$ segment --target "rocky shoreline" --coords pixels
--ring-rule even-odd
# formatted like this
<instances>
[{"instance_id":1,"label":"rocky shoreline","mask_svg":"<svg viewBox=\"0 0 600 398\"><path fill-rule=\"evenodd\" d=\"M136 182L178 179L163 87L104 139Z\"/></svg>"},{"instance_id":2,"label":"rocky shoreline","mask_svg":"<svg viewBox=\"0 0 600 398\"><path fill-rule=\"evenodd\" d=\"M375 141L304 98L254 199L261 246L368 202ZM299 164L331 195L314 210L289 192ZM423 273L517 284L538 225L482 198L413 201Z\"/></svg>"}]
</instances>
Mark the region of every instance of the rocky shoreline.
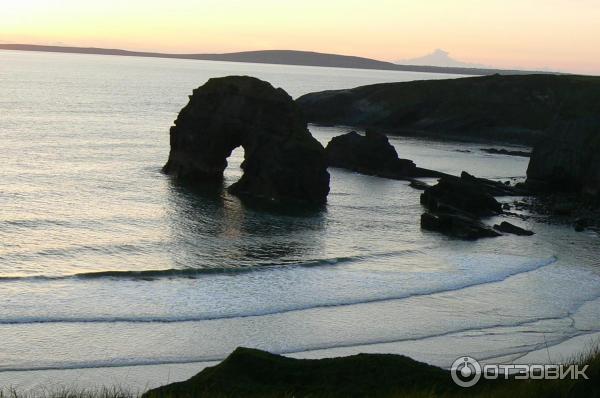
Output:
<instances>
[{"instance_id":1,"label":"rocky shoreline","mask_svg":"<svg viewBox=\"0 0 600 398\"><path fill-rule=\"evenodd\" d=\"M533 146L533 151L481 148L482 152L500 155L530 157L526 182L512 187L498 183L490 184L475 178L462 181L444 175L436 188L415 180L410 186L423 190L422 203L430 211L421 220L424 228L468 239L486 236L495 236L498 230L517 230L508 227L492 229L480 223L476 204L487 202L476 191L485 192L492 196L523 196L527 198L514 203L513 207L556 218L556 222L572 224L576 230L598 229L600 220L600 115L600 78L581 76L552 76L529 75L525 76L492 76L447 80L379 84L348 89L311 93L299 98L297 102L310 122L366 127L388 134L393 134L486 142L516 143ZM455 203L444 203L441 210L428 198L448 184L453 185L454 193L461 192L473 201L469 208L461 208ZM510 204L497 212L512 215L509 211ZM375 158L380 151L373 149L373 153L362 157ZM390 173L364 173L389 177ZM347 167L363 173L359 167ZM488 190L493 185L497 191Z\"/></svg>"},{"instance_id":2,"label":"rocky shoreline","mask_svg":"<svg viewBox=\"0 0 600 398\"><path fill-rule=\"evenodd\" d=\"M465 172L459 177L418 167L412 160L400 158L386 136L372 129L362 135L353 131L333 138L325 148L309 133L301 108L310 115L310 107L323 103L334 108L326 111L331 115L344 106L354 112L354 93L370 90L370 86L345 91L310 94L295 102L281 89L276 89L266 82L246 76L231 76L226 78L212 79L193 93L188 104L181 111L171 130L171 151L164 171L185 182L204 184L222 180L227 158L234 148L241 145L245 150L244 173L241 179L228 188L230 192L244 198L253 198L271 203L298 202L309 204L324 204L329 190L329 175L326 167L338 167L364 174L386 178L411 181L411 186L422 191L421 203L428 211L421 216L421 228L461 239L474 239L500 236L504 233L526 236L534 233L508 223L492 226L481 222L482 217L503 214L509 215L510 205L501 206L495 197L520 196L530 198L513 204L515 208L565 218L579 231L599 226L598 210L600 202L600 117L588 116L574 119L554 121L549 128L538 133L546 137L535 146L532 153L492 148L480 148L487 153L517 156L531 156L525 183L514 185L475 177ZM503 90L515 89L515 81L536 93L541 83L554 83L563 88L580 84L579 77L549 76L491 77L385 85L376 85L376 93L382 91L405 92L414 84L421 88L422 83L443 91L450 87L455 89L467 87L472 100L485 88L496 85ZM373 118L371 106L353 114L355 118ZM553 108L544 99L535 109L549 113ZM436 185L430 186L417 178L440 178Z\"/></svg>"}]
</instances>

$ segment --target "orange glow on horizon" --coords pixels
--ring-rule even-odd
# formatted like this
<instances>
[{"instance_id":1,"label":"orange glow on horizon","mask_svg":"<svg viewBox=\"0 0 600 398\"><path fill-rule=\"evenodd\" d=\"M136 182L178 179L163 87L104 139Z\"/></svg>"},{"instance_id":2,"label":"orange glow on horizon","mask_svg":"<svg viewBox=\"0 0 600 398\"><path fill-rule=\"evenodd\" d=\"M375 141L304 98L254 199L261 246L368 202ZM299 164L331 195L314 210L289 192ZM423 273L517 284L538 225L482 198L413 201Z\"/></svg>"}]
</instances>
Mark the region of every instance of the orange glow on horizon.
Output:
<instances>
[{"instance_id":1,"label":"orange glow on horizon","mask_svg":"<svg viewBox=\"0 0 600 398\"><path fill-rule=\"evenodd\" d=\"M369 2L353 0L305 1L247 0L119 0L0 0L0 42L57 45L83 46L180 53L224 52L269 49L307 50L361 56L392 61L424 55L436 48L448 50L453 58L468 62L506 68L547 69L594 74L600 74L600 53L597 49L597 42L600 37L600 2L593 0L488 0L484 2L472 0L428 0L419 1L393 0L373 0Z\"/></svg>"}]
</instances>

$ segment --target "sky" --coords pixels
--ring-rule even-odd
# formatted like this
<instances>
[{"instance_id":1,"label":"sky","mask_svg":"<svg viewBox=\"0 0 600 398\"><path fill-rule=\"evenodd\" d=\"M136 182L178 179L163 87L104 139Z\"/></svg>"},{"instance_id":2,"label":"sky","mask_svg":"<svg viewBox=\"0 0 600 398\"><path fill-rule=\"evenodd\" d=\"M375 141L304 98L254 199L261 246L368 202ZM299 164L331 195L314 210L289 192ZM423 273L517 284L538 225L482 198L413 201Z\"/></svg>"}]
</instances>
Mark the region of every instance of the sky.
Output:
<instances>
[{"instance_id":1,"label":"sky","mask_svg":"<svg viewBox=\"0 0 600 398\"><path fill-rule=\"evenodd\" d=\"M225 52L270 49L306 50L360 56L390 61L421 56L437 48L443 48L462 61L507 68L546 69L600 75L600 0L306 0L0 0L0 42L54 45L89 46L132 50L186 53Z\"/></svg>"}]
</instances>

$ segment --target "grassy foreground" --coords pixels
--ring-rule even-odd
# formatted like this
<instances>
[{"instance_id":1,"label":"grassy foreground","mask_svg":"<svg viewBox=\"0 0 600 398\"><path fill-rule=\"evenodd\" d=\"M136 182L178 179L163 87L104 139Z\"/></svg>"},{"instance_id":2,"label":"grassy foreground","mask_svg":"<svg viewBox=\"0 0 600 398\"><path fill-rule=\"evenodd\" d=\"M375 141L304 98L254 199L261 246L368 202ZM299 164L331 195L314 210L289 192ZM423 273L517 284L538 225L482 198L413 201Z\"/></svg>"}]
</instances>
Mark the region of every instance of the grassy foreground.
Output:
<instances>
[{"instance_id":1,"label":"grassy foreground","mask_svg":"<svg viewBox=\"0 0 600 398\"><path fill-rule=\"evenodd\" d=\"M559 398L566 397L600 397L600 350L596 349L573 363L590 365L586 372L590 380L520 380L480 381L477 386L467 389L460 388L453 383L449 371L419 362L403 356L387 354L361 354L348 357L313 360L303 360L284 357L253 349L239 348L220 364L207 368L187 381L175 383L146 392L140 398L235 397L432 397L473 397L490 398L543 397ZM11 391L0 392L0 398L31 398L40 396L44 398L136 398L140 396L117 388L112 389L51 391L27 395Z\"/></svg>"}]
</instances>

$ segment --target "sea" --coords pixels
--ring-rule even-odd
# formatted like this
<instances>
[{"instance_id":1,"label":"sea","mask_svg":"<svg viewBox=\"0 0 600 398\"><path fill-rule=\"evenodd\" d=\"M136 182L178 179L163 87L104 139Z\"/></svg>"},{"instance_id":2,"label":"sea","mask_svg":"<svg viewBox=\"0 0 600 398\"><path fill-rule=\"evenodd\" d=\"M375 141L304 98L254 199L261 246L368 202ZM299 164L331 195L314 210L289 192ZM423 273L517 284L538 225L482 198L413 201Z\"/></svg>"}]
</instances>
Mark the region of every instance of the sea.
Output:
<instances>
[{"instance_id":1,"label":"sea","mask_svg":"<svg viewBox=\"0 0 600 398\"><path fill-rule=\"evenodd\" d=\"M224 358L239 345L297 357L316 358L371 352L403 354L447 369L457 357L468 355L484 362L519 363L551 363L568 360L597 342L600 335L600 239L596 232L576 233L571 226L548 222L543 218L493 217L484 221L490 224L505 220L536 232L532 237L505 236L467 243L420 229L420 192L406 183L331 168L331 190L326 207L317 212L279 212L249 207L225 190L242 175L243 148L236 149L229 159L222 193L186 188L160 172L169 154L169 128L194 89L213 77L250 74L284 89L294 98L309 92L388 82L462 77L457 75L112 56L0 51L0 387L32 391L55 388L117 386L138 391L189 377ZM457 175L462 171L501 181L523 181L529 159L485 153L480 149L496 145L390 137L401 158L411 159L419 166ZM309 125L310 132L324 145L335 136L351 131L350 127Z\"/></svg>"}]
</instances>

